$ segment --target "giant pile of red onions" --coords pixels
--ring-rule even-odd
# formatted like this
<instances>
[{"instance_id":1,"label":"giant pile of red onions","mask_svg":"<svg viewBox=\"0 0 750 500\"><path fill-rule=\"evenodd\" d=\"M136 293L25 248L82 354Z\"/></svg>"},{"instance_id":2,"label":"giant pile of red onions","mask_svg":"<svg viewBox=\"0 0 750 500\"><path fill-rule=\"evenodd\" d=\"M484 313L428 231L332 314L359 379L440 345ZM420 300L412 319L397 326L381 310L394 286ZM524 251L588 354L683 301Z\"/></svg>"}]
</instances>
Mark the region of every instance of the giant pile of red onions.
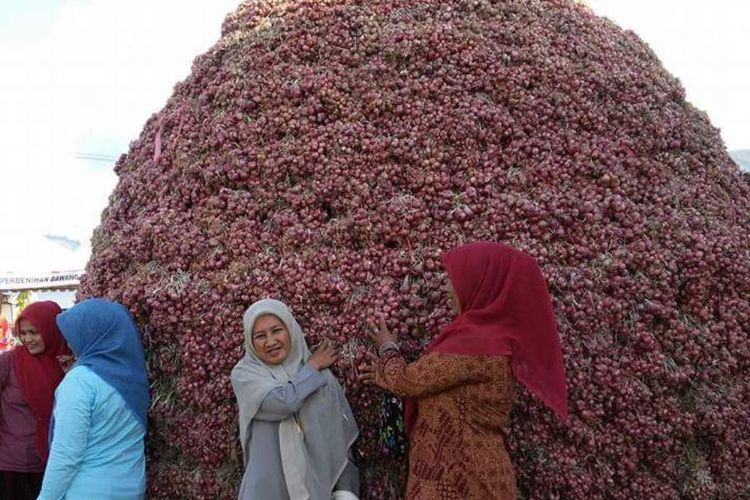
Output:
<instances>
[{"instance_id":1,"label":"giant pile of red onions","mask_svg":"<svg viewBox=\"0 0 750 500\"><path fill-rule=\"evenodd\" d=\"M673 499L748 498L750 490L750 183L728 156L717 129L685 99L684 90L636 35L620 29L573 0L267 0L246 2L227 18L218 44L195 60L193 70L115 166L120 179L93 239L94 252L81 287L82 296L103 295L126 303L143 329L154 396L148 445L150 498L231 499L237 492L241 470L235 401L229 380L230 370L243 353L241 314L255 300L269 295L289 302L313 344L328 337L340 344L344 355L337 368L363 431L357 451L364 499L399 499L403 485L405 461L385 452L377 436L381 393L357 382L355 368L367 349L365 321L382 310L412 359L450 317L439 258L441 251L472 239L506 241L538 258L547 278L559 324L569 382L570 422L565 426L520 387L508 437L522 496L531 499Z\"/></svg>"}]
</instances>

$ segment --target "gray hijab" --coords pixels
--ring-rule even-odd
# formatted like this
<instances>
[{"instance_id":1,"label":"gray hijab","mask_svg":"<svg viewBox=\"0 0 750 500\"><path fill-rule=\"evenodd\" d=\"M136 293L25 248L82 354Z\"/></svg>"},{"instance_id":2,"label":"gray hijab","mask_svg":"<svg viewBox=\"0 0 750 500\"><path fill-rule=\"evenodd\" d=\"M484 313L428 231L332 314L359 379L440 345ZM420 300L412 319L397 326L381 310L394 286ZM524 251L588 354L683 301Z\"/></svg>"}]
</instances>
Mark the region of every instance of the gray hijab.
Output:
<instances>
[{"instance_id":1,"label":"gray hijab","mask_svg":"<svg viewBox=\"0 0 750 500\"><path fill-rule=\"evenodd\" d=\"M331 372L327 369L322 371L328 383L307 398L298 412L279 424L279 440L283 471L291 500L330 500L334 486L347 464L347 452L358 435L358 429L351 410L341 387ZM231 381L239 406L240 437L244 463L248 463L253 419L267 394L276 386L289 382L306 362L310 355L302 330L285 304L274 299L264 299L253 304L244 313L243 320L246 353L232 370ZM252 329L257 318L266 314L273 314L285 324L290 334L291 342L290 353L283 363L278 365L268 365L259 359L251 341Z\"/></svg>"}]
</instances>

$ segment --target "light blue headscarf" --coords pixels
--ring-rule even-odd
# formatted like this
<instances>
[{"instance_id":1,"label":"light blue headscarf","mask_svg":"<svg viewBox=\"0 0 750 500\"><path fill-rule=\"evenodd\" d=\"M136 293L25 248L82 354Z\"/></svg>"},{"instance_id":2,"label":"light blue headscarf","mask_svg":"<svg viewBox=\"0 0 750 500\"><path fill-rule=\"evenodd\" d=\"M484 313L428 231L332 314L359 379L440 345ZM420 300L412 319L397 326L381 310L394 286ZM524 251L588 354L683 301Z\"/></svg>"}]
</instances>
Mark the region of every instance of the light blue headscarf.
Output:
<instances>
[{"instance_id":1,"label":"light blue headscarf","mask_svg":"<svg viewBox=\"0 0 750 500\"><path fill-rule=\"evenodd\" d=\"M144 353L140 335L129 311L121 304L101 299L88 299L79 303L67 311L57 316L58 326L77 358L75 366L86 366L116 390L123 398L130 409L145 428L147 424L147 415L149 404L149 390Z\"/></svg>"}]
</instances>

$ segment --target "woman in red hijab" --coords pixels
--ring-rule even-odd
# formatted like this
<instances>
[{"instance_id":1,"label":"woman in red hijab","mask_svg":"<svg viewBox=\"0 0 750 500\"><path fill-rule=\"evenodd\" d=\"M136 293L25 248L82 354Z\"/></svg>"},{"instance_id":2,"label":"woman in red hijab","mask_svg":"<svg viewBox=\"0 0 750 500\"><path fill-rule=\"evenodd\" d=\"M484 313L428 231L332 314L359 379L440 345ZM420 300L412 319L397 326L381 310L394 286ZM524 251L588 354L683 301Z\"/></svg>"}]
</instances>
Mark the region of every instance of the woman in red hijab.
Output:
<instances>
[{"instance_id":1,"label":"woman in red hijab","mask_svg":"<svg viewBox=\"0 0 750 500\"><path fill-rule=\"evenodd\" d=\"M57 358L70 356L70 351L56 324L55 318L62 311L55 302L43 301L31 304L25 308L16 320L14 332L22 344L10 351L0 354L0 500L15 500L36 499L40 490L43 474L49 451L48 446L49 425L52 412L54 391L64 375Z\"/></svg>"},{"instance_id":2,"label":"woman in red hijab","mask_svg":"<svg viewBox=\"0 0 750 500\"><path fill-rule=\"evenodd\" d=\"M420 358L411 364L405 361L383 320L378 332L371 335L380 353L378 363L362 368L362 379L408 399L405 405L405 425L410 444L407 500L487 499L516 500L515 474L506 448L504 434L511 412L514 378L552 410L563 421L567 420L566 384L563 360L549 293L539 266L532 257L500 243L478 242L461 246L445 253L441 259L448 276L456 318L436 336Z\"/></svg>"}]
</instances>

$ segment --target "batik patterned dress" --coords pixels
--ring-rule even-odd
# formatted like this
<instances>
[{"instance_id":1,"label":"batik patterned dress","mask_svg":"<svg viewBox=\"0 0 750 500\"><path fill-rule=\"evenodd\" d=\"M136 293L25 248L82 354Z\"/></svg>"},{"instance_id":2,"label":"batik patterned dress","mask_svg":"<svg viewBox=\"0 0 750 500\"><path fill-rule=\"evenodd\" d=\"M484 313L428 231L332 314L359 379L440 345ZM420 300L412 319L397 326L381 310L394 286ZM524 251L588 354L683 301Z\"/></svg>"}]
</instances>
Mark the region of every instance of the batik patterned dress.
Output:
<instances>
[{"instance_id":1,"label":"batik patterned dress","mask_svg":"<svg viewBox=\"0 0 750 500\"><path fill-rule=\"evenodd\" d=\"M407 363L397 350L388 350L379 360L377 375L379 385L400 396L418 399L418 416L409 440L409 471L406 500L515 500L516 490L514 470L506 448L504 435L510 414L513 391L513 381L509 358L502 356L477 356L431 353L412 363Z\"/></svg>"}]
</instances>

